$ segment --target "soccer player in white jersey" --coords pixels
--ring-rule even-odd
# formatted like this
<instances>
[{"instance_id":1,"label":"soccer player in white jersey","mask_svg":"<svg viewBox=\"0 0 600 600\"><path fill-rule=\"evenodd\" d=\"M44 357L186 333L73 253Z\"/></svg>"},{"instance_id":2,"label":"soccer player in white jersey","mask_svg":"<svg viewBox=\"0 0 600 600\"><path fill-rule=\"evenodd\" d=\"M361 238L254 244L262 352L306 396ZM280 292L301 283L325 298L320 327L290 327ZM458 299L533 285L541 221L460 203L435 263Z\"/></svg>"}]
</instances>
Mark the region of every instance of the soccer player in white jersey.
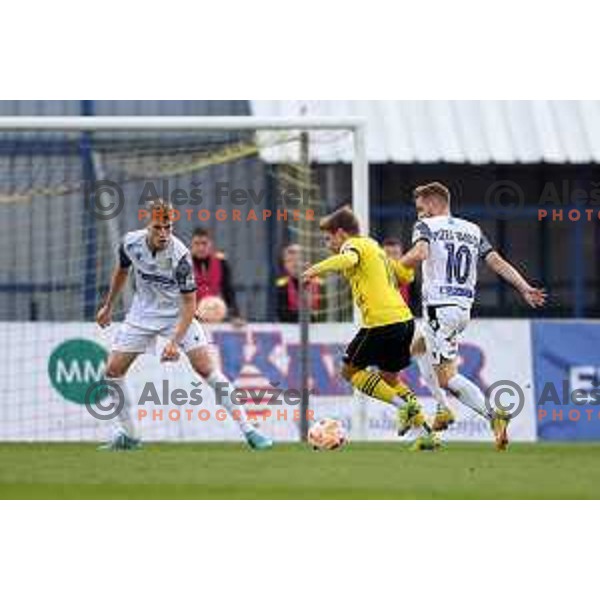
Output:
<instances>
[{"instance_id":1,"label":"soccer player in white jersey","mask_svg":"<svg viewBox=\"0 0 600 600\"><path fill-rule=\"evenodd\" d=\"M168 339L161 356L161 361L177 361L182 351L186 354L193 369L214 389L217 385L225 407L236 420L249 445L257 450L272 447L272 441L249 423L243 406L233 405L230 395L235 390L224 374L217 369L209 350L208 339L201 325L194 318L196 307L196 288L190 254L185 245L172 234L171 205L161 199L151 202L149 209L150 218L146 228L126 233L119 247L118 261L113 273L108 294L97 315L97 322L102 328L110 324L114 304L132 269L135 277L135 294L125 320L116 333L106 366L105 381L117 385L124 395L126 405L117 417L119 423L107 447L122 450L132 449L140 445L129 410L130 404L124 379L130 367L140 354L144 353L159 335Z\"/></svg>"},{"instance_id":2,"label":"soccer player in white jersey","mask_svg":"<svg viewBox=\"0 0 600 600\"><path fill-rule=\"evenodd\" d=\"M508 443L508 416L501 410L487 410L483 393L476 385L457 371L458 342L470 319L470 309L475 297L478 261L483 259L487 265L516 289L531 307L541 307L545 302L545 291L529 284L519 272L494 249L476 224L450 214L450 192L443 184L434 182L416 188L414 194L418 220L414 227L412 248L400 261L412 269L422 264L423 335L416 336L413 346L413 352L423 376L438 403L433 429L440 432L454 422L454 417L445 402L445 394L440 387L451 392L459 400L489 421L493 431L497 449L504 450Z\"/></svg>"}]
</instances>

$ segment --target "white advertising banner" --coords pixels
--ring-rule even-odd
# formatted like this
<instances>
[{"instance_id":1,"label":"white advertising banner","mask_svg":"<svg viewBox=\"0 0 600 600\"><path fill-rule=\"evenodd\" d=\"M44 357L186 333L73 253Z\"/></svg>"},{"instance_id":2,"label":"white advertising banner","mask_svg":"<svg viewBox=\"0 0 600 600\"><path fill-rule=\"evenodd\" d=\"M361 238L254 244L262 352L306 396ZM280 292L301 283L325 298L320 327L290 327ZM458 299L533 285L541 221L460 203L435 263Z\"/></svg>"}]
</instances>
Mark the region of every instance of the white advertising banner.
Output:
<instances>
[{"instance_id":1,"label":"white advertising banner","mask_svg":"<svg viewBox=\"0 0 600 600\"><path fill-rule=\"evenodd\" d=\"M111 422L93 417L85 406L86 393L100 380L115 325L107 332L90 323L1 323L0 331L6 354L0 361L2 404L0 408L0 440L97 440L107 438ZM262 429L280 441L297 441L300 415L299 330L297 325L255 324L240 330L227 325L210 327L215 357L223 371L248 400L245 407ZM132 367L127 379L130 396L133 400L132 414L144 440L238 440L239 434L237 426L216 399L212 391L191 369L185 358L174 364L159 363L160 340L154 353L140 357ZM311 326L310 364L312 377L310 415L316 418L327 416L341 419L348 428L351 439L397 440L394 408L354 394L338 374L344 348L356 331L352 324L316 324ZM527 321L491 320L471 322L461 349L461 371L485 389L497 380L511 380L521 386L525 393L525 407L511 425L511 438L521 440L535 440L535 417L532 394L530 327ZM449 440L490 440L488 423L451 398L458 420L445 437ZM423 400L429 413L433 415L434 407L413 365L404 376Z\"/></svg>"}]
</instances>

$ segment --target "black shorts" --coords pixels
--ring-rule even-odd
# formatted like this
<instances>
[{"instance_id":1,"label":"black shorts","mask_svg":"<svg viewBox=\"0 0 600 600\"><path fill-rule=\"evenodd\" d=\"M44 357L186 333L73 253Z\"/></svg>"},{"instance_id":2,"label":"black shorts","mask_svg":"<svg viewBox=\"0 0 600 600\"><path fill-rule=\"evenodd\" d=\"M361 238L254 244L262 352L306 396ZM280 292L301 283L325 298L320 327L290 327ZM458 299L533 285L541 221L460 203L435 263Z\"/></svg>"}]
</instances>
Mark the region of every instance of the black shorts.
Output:
<instances>
[{"instance_id":1,"label":"black shorts","mask_svg":"<svg viewBox=\"0 0 600 600\"><path fill-rule=\"evenodd\" d=\"M401 371L409 365L411 359L410 350L415 328L414 319L380 327L368 328L361 328L357 334L350 343L343 358L344 363L360 368L376 367L383 371L395 373Z\"/></svg>"}]
</instances>

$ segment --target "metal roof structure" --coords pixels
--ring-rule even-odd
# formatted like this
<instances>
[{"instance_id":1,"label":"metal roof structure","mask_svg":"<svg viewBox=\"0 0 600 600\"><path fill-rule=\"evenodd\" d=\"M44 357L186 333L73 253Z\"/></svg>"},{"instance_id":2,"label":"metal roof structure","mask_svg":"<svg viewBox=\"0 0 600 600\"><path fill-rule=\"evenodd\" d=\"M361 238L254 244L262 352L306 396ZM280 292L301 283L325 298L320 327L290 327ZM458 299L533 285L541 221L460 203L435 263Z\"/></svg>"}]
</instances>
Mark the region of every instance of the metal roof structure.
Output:
<instances>
[{"instance_id":1,"label":"metal roof structure","mask_svg":"<svg viewBox=\"0 0 600 600\"><path fill-rule=\"evenodd\" d=\"M542 163L600 163L600 101L306 101L292 100L288 101L250 101L252 114L263 117L276 116L362 116L368 119L368 156L371 163L468 163L475 164ZM350 162L353 153L349 137L340 135L336 140L316 132L311 137L311 155L316 162ZM290 159L290 149L284 144L279 148L269 148L266 159L276 161Z\"/></svg>"}]
</instances>

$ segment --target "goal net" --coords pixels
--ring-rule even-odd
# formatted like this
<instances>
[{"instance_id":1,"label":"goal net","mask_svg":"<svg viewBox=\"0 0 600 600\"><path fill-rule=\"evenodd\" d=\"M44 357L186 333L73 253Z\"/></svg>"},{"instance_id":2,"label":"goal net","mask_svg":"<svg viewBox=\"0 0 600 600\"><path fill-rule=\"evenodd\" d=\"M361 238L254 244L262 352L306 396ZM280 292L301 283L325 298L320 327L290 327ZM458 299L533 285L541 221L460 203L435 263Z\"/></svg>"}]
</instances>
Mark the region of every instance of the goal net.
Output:
<instances>
[{"instance_id":1,"label":"goal net","mask_svg":"<svg viewBox=\"0 0 600 600\"><path fill-rule=\"evenodd\" d=\"M128 231L144 228L147 202L158 197L170 200L175 210L174 234L189 246L198 227L207 230L219 260L225 257L235 299L225 323L209 325L216 361L237 387L248 392L247 409L263 429L278 439L299 439L308 419L326 415L340 418L357 431L365 415L337 374L343 348L352 333L353 310L348 288L336 277L298 287L297 276L302 264L326 256L317 225L322 215L344 204L351 204L367 228L367 174L362 124L359 120L219 118L128 118L0 119L0 219L5 228L0 240L0 324L2 338L0 440L94 440L106 437L109 413L90 411L88 389L101 379L111 341L134 294L130 285L115 310L111 327L102 330L94 324L95 314L106 293L121 238ZM237 426L219 417L211 394L203 389L201 405L189 400L197 379L185 359L168 366L159 362L160 340L155 351L137 359L127 378L142 437L153 440L237 439ZM173 404L173 393L185 391L189 402ZM223 270L214 275L214 286L223 285Z\"/></svg>"}]
</instances>

